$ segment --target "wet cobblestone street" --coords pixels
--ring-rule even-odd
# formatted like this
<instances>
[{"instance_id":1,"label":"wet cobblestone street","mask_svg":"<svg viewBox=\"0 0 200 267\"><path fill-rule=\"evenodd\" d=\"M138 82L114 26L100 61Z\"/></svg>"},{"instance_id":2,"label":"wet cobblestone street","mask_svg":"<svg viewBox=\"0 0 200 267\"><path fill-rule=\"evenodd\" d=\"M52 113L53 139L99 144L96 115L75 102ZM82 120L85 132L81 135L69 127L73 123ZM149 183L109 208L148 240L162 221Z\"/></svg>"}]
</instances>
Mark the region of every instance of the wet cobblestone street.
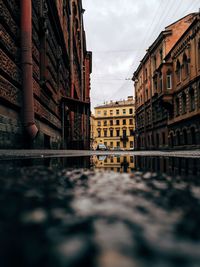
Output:
<instances>
[{"instance_id":1,"label":"wet cobblestone street","mask_svg":"<svg viewBox=\"0 0 200 267\"><path fill-rule=\"evenodd\" d=\"M117 173L97 170L69 169L64 169L40 166L29 167L1 166L0 191L0 266L4 267L11 266L42 266L73 267L84 266L105 267L182 266L200 267L200 181L197 175L177 176L170 176L166 174L157 174L153 172L142 172L134 171L128 174L124 173Z\"/></svg>"}]
</instances>

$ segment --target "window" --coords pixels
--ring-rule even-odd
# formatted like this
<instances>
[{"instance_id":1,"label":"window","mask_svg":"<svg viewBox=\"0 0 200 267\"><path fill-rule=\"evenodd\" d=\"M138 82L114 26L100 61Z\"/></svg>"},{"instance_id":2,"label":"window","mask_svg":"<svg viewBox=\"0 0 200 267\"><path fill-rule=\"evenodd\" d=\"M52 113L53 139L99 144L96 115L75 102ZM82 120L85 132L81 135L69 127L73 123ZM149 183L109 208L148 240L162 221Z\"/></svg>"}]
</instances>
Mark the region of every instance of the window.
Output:
<instances>
[{"instance_id":1,"label":"window","mask_svg":"<svg viewBox=\"0 0 200 267\"><path fill-rule=\"evenodd\" d=\"M110 142L110 147L113 148L113 142Z\"/></svg>"},{"instance_id":2,"label":"window","mask_svg":"<svg viewBox=\"0 0 200 267\"><path fill-rule=\"evenodd\" d=\"M162 136L162 142L164 146L165 144L165 133L163 131Z\"/></svg>"},{"instance_id":3,"label":"window","mask_svg":"<svg viewBox=\"0 0 200 267\"><path fill-rule=\"evenodd\" d=\"M133 136L134 136L134 130L132 129L130 129L130 135Z\"/></svg>"},{"instance_id":4,"label":"window","mask_svg":"<svg viewBox=\"0 0 200 267\"><path fill-rule=\"evenodd\" d=\"M190 111L194 111L195 109L195 99L194 90L192 87L189 92L190 107Z\"/></svg>"},{"instance_id":5,"label":"window","mask_svg":"<svg viewBox=\"0 0 200 267\"><path fill-rule=\"evenodd\" d=\"M123 119L123 125L126 125L126 119Z\"/></svg>"},{"instance_id":6,"label":"window","mask_svg":"<svg viewBox=\"0 0 200 267\"><path fill-rule=\"evenodd\" d=\"M112 127L113 123L113 120L110 120L110 124Z\"/></svg>"},{"instance_id":7,"label":"window","mask_svg":"<svg viewBox=\"0 0 200 267\"><path fill-rule=\"evenodd\" d=\"M148 100L148 89L146 89L146 100Z\"/></svg>"},{"instance_id":8,"label":"window","mask_svg":"<svg viewBox=\"0 0 200 267\"><path fill-rule=\"evenodd\" d=\"M130 141L130 148L133 148L133 141Z\"/></svg>"},{"instance_id":9,"label":"window","mask_svg":"<svg viewBox=\"0 0 200 267\"><path fill-rule=\"evenodd\" d=\"M126 114L126 109L123 109L123 114Z\"/></svg>"},{"instance_id":10,"label":"window","mask_svg":"<svg viewBox=\"0 0 200 267\"><path fill-rule=\"evenodd\" d=\"M120 135L120 130L116 130L116 136L119 137Z\"/></svg>"},{"instance_id":11,"label":"window","mask_svg":"<svg viewBox=\"0 0 200 267\"><path fill-rule=\"evenodd\" d=\"M145 81L147 81L148 74L147 69L146 67L145 72Z\"/></svg>"},{"instance_id":12,"label":"window","mask_svg":"<svg viewBox=\"0 0 200 267\"><path fill-rule=\"evenodd\" d=\"M107 126L107 121L104 121L104 126Z\"/></svg>"},{"instance_id":13,"label":"window","mask_svg":"<svg viewBox=\"0 0 200 267\"><path fill-rule=\"evenodd\" d=\"M120 147L120 142L117 142L117 147Z\"/></svg>"},{"instance_id":14,"label":"window","mask_svg":"<svg viewBox=\"0 0 200 267\"><path fill-rule=\"evenodd\" d=\"M117 163L120 163L120 157L117 157Z\"/></svg>"},{"instance_id":15,"label":"window","mask_svg":"<svg viewBox=\"0 0 200 267\"><path fill-rule=\"evenodd\" d=\"M117 115L119 115L119 109L117 109L116 112Z\"/></svg>"},{"instance_id":16,"label":"window","mask_svg":"<svg viewBox=\"0 0 200 267\"><path fill-rule=\"evenodd\" d=\"M118 119L117 121L116 119L116 125L119 125L120 124Z\"/></svg>"},{"instance_id":17,"label":"window","mask_svg":"<svg viewBox=\"0 0 200 267\"><path fill-rule=\"evenodd\" d=\"M161 72L159 76L160 88L161 93L163 89L163 77Z\"/></svg>"},{"instance_id":18,"label":"window","mask_svg":"<svg viewBox=\"0 0 200 267\"><path fill-rule=\"evenodd\" d=\"M154 78L154 92L157 92L158 87L157 89L158 85L157 80L157 74Z\"/></svg>"},{"instance_id":19,"label":"window","mask_svg":"<svg viewBox=\"0 0 200 267\"><path fill-rule=\"evenodd\" d=\"M126 137L126 130L123 130L123 137Z\"/></svg>"},{"instance_id":20,"label":"window","mask_svg":"<svg viewBox=\"0 0 200 267\"><path fill-rule=\"evenodd\" d=\"M183 73L185 78L187 78L189 74L189 61L185 53L183 56Z\"/></svg>"},{"instance_id":21,"label":"window","mask_svg":"<svg viewBox=\"0 0 200 267\"><path fill-rule=\"evenodd\" d=\"M123 142L123 147L126 148L126 142Z\"/></svg>"},{"instance_id":22,"label":"window","mask_svg":"<svg viewBox=\"0 0 200 267\"><path fill-rule=\"evenodd\" d=\"M101 126L101 121L98 121L97 125L100 126Z\"/></svg>"},{"instance_id":23,"label":"window","mask_svg":"<svg viewBox=\"0 0 200 267\"><path fill-rule=\"evenodd\" d=\"M163 58L163 49L160 49L160 61L162 64Z\"/></svg>"},{"instance_id":24,"label":"window","mask_svg":"<svg viewBox=\"0 0 200 267\"><path fill-rule=\"evenodd\" d=\"M101 130L98 130L98 137L101 137Z\"/></svg>"},{"instance_id":25,"label":"window","mask_svg":"<svg viewBox=\"0 0 200 267\"><path fill-rule=\"evenodd\" d=\"M181 131L177 131L177 135L176 133L177 137L177 145L180 146L181 145L180 132Z\"/></svg>"},{"instance_id":26,"label":"window","mask_svg":"<svg viewBox=\"0 0 200 267\"><path fill-rule=\"evenodd\" d=\"M113 157L111 157L110 161L112 164L114 160ZM112 147L111 144L110 142L110 147ZM112 171L112 168L111 169Z\"/></svg>"},{"instance_id":27,"label":"window","mask_svg":"<svg viewBox=\"0 0 200 267\"><path fill-rule=\"evenodd\" d=\"M107 114L107 111L104 111L104 116L108 115Z\"/></svg>"},{"instance_id":28,"label":"window","mask_svg":"<svg viewBox=\"0 0 200 267\"><path fill-rule=\"evenodd\" d=\"M179 111L180 105L178 96L175 101L175 106L176 116L179 116Z\"/></svg>"},{"instance_id":29,"label":"window","mask_svg":"<svg viewBox=\"0 0 200 267\"><path fill-rule=\"evenodd\" d=\"M113 130L110 130L110 137L113 137Z\"/></svg>"},{"instance_id":30,"label":"window","mask_svg":"<svg viewBox=\"0 0 200 267\"><path fill-rule=\"evenodd\" d=\"M186 95L183 91L182 98L182 114L185 114L186 112Z\"/></svg>"},{"instance_id":31,"label":"window","mask_svg":"<svg viewBox=\"0 0 200 267\"><path fill-rule=\"evenodd\" d=\"M178 59L176 66L176 71L177 83L181 82L181 66L179 61Z\"/></svg>"},{"instance_id":32,"label":"window","mask_svg":"<svg viewBox=\"0 0 200 267\"><path fill-rule=\"evenodd\" d=\"M129 119L129 124L132 125L133 123L133 119Z\"/></svg>"},{"instance_id":33,"label":"window","mask_svg":"<svg viewBox=\"0 0 200 267\"><path fill-rule=\"evenodd\" d=\"M104 137L107 137L107 130L104 130Z\"/></svg>"},{"instance_id":34,"label":"window","mask_svg":"<svg viewBox=\"0 0 200 267\"><path fill-rule=\"evenodd\" d=\"M131 107L129 110L129 114L133 114L133 109Z\"/></svg>"},{"instance_id":35,"label":"window","mask_svg":"<svg viewBox=\"0 0 200 267\"><path fill-rule=\"evenodd\" d=\"M185 128L183 131L183 139L184 145L187 145L188 143L187 135L187 131Z\"/></svg>"},{"instance_id":36,"label":"window","mask_svg":"<svg viewBox=\"0 0 200 267\"><path fill-rule=\"evenodd\" d=\"M100 115L101 113L101 111L97 111L97 114Z\"/></svg>"},{"instance_id":37,"label":"window","mask_svg":"<svg viewBox=\"0 0 200 267\"><path fill-rule=\"evenodd\" d=\"M156 54L153 58L154 70L157 68L157 63Z\"/></svg>"},{"instance_id":38,"label":"window","mask_svg":"<svg viewBox=\"0 0 200 267\"><path fill-rule=\"evenodd\" d=\"M107 148L107 142L104 142L104 144Z\"/></svg>"},{"instance_id":39,"label":"window","mask_svg":"<svg viewBox=\"0 0 200 267\"><path fill-rule=\"evenodd\" d=\"M167 89L172 89L172 74L169 72L168 71L166 77L167 85Z\"/></svg>"},{"instance_id":40,"label":"window","mask_svg":"<svg viewBox=\"0 0 200 267\"><path fill-rule=\"evenodd\" d=\"M110 110L110 115L113 115L113 110Z\"/></svg>"}]
</instances>

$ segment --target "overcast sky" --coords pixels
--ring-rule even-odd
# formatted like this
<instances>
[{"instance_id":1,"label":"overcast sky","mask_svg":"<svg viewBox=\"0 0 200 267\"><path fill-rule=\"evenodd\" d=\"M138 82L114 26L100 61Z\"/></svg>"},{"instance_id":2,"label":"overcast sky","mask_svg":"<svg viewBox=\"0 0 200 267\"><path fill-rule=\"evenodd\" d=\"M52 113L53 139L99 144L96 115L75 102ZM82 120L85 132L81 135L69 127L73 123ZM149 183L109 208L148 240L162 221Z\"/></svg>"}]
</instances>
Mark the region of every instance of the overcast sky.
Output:
<instances>
[{"instance_id":1,"label":"overcast sky","mask_svg":"<svg viewBox=\"0 0 200 267\"><path fill-rule=\"evenodd\" d=\"M115 100L126 99L128 95L133 95L133 82L129 80L136 69L146 50L163 29L168 25L191 12L196 12L200 9L200 4L199 0L82 0L85 11L84 16L84 21L87 39L87 49L93 51L93 69L91 77L91 94L92 108L97 105L102 104L106 101Z\"/></svg>"}]
</instances>

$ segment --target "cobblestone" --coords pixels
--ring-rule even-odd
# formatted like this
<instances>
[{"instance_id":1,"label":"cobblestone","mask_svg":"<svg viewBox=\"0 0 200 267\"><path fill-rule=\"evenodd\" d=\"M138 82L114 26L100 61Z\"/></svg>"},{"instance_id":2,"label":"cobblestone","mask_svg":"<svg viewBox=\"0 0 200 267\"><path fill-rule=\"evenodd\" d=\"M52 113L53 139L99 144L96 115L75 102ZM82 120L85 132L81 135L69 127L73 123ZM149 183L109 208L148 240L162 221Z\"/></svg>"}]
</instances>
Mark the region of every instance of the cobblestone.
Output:
<instances>
[{"instance_id":1,"label":"cobblestone","mask_svg":"<svg viewBox=\"0 0 200 267\"><path fill-rule=\"evenodd\" d=\"M2 267L13 266L24 266L75 267L79 266L96 267L144 267L148 266L161 267L187 266L195 267L200 266L200 200L199 196L200 182L196 177L170 177L163 174L135 172L129 174L125 174L77 169L73 170L68 169L58 170L42 167L30 167L16 168L11 166L7 169L1 167L0 190L0 258Z\"/></svg>"}]
</instances>

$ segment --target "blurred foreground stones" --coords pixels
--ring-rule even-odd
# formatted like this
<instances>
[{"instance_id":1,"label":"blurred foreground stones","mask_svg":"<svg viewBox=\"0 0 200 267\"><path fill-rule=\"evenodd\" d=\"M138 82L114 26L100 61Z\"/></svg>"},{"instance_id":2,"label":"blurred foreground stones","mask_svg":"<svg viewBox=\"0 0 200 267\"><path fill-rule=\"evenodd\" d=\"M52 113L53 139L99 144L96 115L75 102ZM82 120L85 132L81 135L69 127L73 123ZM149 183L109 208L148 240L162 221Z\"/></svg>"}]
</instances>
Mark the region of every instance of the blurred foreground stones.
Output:
<instances>
[{"instance_id":1,"label":"blurred foreground stones","mask_svg":"<svg viewBox=\"0 0 200 267\"><path fill-rule=\"evenodd\" d=\"M1 166L0 194L0 267L10 266L31 267L47 266L52 267L130 267L157 266L161 267L180 266L187 266L196 267L200 266L200 180L196 177L172 177L165 175L158 175L154 173L143 173L137 172L129 174L83 170L66 170L56 171L52 169L43 167L9 168L4 170Z\"/></svg>"}]
</instances>

